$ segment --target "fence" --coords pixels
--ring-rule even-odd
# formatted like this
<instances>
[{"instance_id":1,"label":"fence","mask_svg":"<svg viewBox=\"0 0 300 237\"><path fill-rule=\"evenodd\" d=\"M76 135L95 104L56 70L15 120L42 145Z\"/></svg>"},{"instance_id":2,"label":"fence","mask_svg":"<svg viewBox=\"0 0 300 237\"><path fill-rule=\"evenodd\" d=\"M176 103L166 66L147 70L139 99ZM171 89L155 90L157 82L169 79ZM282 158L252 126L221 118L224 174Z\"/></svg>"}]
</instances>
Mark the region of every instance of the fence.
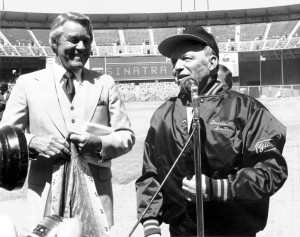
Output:
<instances>
[{"instance_id":1,"label":"fence","mask_svg":"<svg viewBox=\"0 0 300 237\"><path fill-rule=\"evenodd\" d=\"M177 95L179 91L178 86L173 82L154 82L152 83L138 83L140 84L128 83L118 84L119 89L121 96L124 101L155 101L160 100L164 101L168 99L173 96ZM284 85L286 86L278 85L250 86L233 86L232 89L233 90L249 95L255 98L277 98L292 97L296 97L300 96L300 84L298 85Z\"/></svg>"},{"instance_id":2,"label":"fence","mask_svg":"<svg viewBox=\"0 0 300 237\"><path fill-rule=\"evenodd\" d=\"M300 96L300 84L296 84L298 85L273 85L253 86L233 86L232 89L233 90L249 95L255 98L277 98L292 97L296 97Z\"/></svg>"}]
</instances>

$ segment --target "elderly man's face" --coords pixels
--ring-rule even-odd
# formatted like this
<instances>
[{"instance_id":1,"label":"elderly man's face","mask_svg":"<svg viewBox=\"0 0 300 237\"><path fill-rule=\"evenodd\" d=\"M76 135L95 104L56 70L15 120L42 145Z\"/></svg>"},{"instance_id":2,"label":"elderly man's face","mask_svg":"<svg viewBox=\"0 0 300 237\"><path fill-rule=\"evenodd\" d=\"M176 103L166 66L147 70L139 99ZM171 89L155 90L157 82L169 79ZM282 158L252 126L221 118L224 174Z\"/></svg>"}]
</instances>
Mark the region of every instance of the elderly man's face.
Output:
<instances>
[{"instance_id":1,"label":"elderly man's face","mask_svg":"<svg viewBox=\"0 0 300 237\"><path fill-rule=\"evenodd\" d=\"M171 55L171 59L173 66L172 72L176 82L180 85L180 82L187 78L192 78L198 81L199 87L200 90L206 86L210 73L209 66L209 58L205 54L203 50L203 46L200 44L188 42L180 42L174 47Z\"/></svg>"},{"instance_id":2,"label":"elderly man's face","mask_svg":"<svg viewBox=\"0 0 300 237\"><path fill-rule=\"evenodd\" d=\"M83 67L87 61L90 55L91 47L91 38L86 29L81 25L77 23L72 21L68 21L63 25L63 29L64 33L60 38L58 42L57 49L57 54L63 66L67 69L73 71L77 71Z\"/></svg>"}]
</instances>

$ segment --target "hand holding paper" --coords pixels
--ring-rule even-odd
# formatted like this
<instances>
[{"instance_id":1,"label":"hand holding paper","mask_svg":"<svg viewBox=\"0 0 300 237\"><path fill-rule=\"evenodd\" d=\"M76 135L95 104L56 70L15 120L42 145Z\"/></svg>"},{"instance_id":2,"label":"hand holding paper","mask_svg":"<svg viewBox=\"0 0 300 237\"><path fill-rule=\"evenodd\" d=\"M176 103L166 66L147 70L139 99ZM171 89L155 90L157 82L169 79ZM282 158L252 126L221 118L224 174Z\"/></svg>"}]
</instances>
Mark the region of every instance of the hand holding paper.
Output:
<instances>
[{"instance_id":1,"label":"hand holding paper","mask_svg":"<svg viewBox=\"0 0 300 237\"><path fill-rule=\"evenodd\" d=\"M114 129L110 127L98 124L92 123L84 123L82 128L82 132L70 132L69 139L76 144L81 151L86 152L100 152L102 148L102 141L100 136L102 136L107 135L114 131Z\"/></svg>"}]
</instances>

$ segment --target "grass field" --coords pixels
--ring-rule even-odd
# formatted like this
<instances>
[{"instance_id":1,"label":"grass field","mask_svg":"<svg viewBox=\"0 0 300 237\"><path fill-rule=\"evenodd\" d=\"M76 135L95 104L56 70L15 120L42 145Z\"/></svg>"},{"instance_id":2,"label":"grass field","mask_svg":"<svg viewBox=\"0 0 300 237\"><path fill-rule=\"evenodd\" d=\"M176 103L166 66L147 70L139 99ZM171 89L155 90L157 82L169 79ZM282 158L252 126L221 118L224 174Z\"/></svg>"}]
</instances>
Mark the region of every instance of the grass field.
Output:
<instances>
[{"instance_id":1,"label":"grass field","mask_svg":"<svg viewBox=\"0 0 300 237\"><path fill-rule=\"evenodd\" d=\"M300 98L282 98L280 99L265 99L260 101L287 127L288 132L286 144L284 150L284 155L287 161L289 169L289 177L283 188L276 193L271 199L268 223L264 231L259 233L257 237L300 237L300 174ZM131 152L113 161L112 169L113 173L113 182L115 205L114 203L115 215L115 226L112 230L112 237L126 237L130 230L135 223L136 219L136 206L134 184L135 179L141 174L142 163L143 143L148 129L151 116L155 109L163 102L127 102L126 108L136 135L136 144ZM25 200L26 186L24 188L10 192L4 190L0 190L0 214L5 214L10 216L19 231L25 229L29 221L25 204ZM142 229L140 225L132 236L137 237L143 236ZM162 225L162 232L164 237L169 237L167 229L167 225Z\"/></svg>"}]
</instances>

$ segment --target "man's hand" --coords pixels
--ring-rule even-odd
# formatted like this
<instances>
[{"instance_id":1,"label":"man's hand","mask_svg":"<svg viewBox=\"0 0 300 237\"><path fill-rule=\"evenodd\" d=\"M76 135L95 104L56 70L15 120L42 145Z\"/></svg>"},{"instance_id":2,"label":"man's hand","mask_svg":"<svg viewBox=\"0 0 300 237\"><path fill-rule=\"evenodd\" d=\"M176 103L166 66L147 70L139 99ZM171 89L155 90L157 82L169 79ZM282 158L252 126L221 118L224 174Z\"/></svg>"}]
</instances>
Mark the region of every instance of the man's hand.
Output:
<instances>
[{"instance_id":1,"label":"man's hand","mask_svg":"<svg viewBox=\"0 0 300 237\"><path fill-rule=\"evenodd\" d=\"M183 179L182 188L183 190L187 200L192 202L196 202L196 185L195 174L192 178L192 179L189 180L186 178ZM205 181L209 178L205 175L203 173L201 178L202 182L202 189L203 201L210 201L210 198L208 194L207 193L206 183Z\"/></svg>"},{"instance_id":2,"label":"man's hand","mask_svg":"<svg viewBox=\"0 0 300 237\"><path fill-rule=\"evenodd\" d=\"M65 139L56 137L54 136L42 136L36 135L38 136L34 136L30 142L29 147L33 149L37 152L45 155L49 157L59 157L67 159L71 157L70 147L68 143Z\"/></svg>"},{"instance_id":3,"label":"man's hand","mask_svg":"<svg viewBox=\"0 0 300 237\"><path fill-rule=\"evenodd\" d=\"M202 190L203 200L204 202L213 200L216 201L229 201L231 200L233 195L232 196L230 185L228 179L213 179L203 174L202 174L201 178L202 184ZM186 197L188 201L195 202L196 202L196 185L195 176L190 180L184 178L182 188Z\"/></svg>"},{"instance_id":4,"label":"man's hand","mask_svg":"<svg viewBox=\"0 0 300 237\"><path fill-rule=\"evenodd\" d=\"M102 148L102 141L100 137L92 134L87 133L81 134L73 132L70 132L69 136L69 140L76 144L79 150L83 152L100 152Z\"/></svg>"}]
</instances>

